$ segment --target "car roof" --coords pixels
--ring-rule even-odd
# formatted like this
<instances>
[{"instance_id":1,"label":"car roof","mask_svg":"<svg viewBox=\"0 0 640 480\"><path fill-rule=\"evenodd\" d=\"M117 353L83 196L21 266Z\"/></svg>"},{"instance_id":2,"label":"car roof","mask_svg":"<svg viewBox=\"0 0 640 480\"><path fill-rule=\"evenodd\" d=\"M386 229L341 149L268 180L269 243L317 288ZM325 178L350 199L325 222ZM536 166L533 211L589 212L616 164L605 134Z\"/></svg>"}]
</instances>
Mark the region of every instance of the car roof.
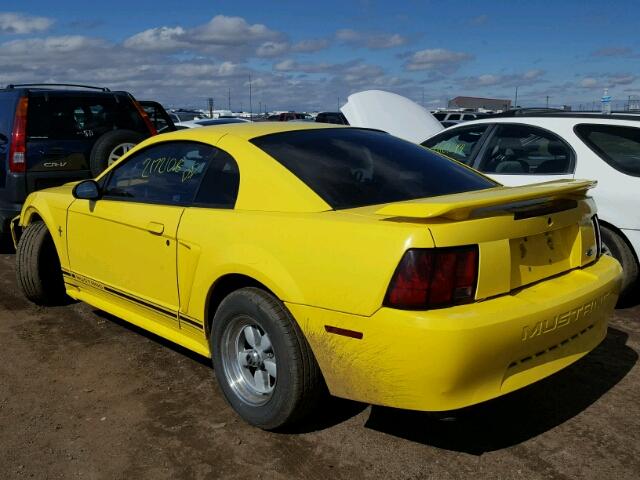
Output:
<instances>
[{"instance_id":1,"label":"car roof","mask_svg":"<svg viewBox=\"0 0 640 480\"><path fill-rule=\"evenodd\" d=\"M608 119L629 120L640 121L640 114L636 112L613 112L610 114L606 114L599 112L582 112L560 111L545 111L547 110L536 111L532 109L534 111L511 111L498 114L494 114L489 118L567 118L576 119L580 118L597 119Z\"/></svg>"},{"instance_id":2,"label":"car roof","mask_svg":"<svg viewBox=\"0 0 640 480\"><path fill-rule=\"evenodd\" d=\"M591 115L571 116L554 116L543 115L539 116L494 117L485 117L456 124L455 128L480 124L499 123L518 123L542 126L547 125L570 125L587 123L592 124L619 125L636 127L640 127L640 117L626 116L625 117L604 115L602 116Z\"/></svg>"},{"instance_id":3,"label":"car roof","mask_svg":"<svg viewBox=\"0 0 640 480\"><path fill-rule=\"evenodd\" d=\"M201 141L205 140L211 142L213 137L218 139L225 135L230 134L243 139L248 140L258 137L271 134L291 131L333 128L350 128L347 126L309 122L243 122L241 123L235 123L207 126L203 126L199 128L185 129L174 132L162 134L163 140L176 139L187 139Z\"/></svg>"}]
</instances>

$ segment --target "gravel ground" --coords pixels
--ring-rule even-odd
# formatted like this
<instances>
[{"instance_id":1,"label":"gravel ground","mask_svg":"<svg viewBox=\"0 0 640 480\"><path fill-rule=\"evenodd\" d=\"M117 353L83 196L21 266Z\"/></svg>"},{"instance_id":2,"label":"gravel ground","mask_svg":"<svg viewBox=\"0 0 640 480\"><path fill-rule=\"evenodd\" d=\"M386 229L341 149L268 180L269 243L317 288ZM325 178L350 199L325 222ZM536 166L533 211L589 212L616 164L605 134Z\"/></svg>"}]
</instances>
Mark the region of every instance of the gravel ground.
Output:
<instances>
[{"instance_id":1,"label":"gravel ground","mask_svg":"<svg viewBox=\"0 0 640 480\"><path fill-rule=\"evenodd\" d=\"M640 479L640 369L637 364L640 347L640 306L616 310L606 338L596 350L572 366L550 378L508 396L447 415L424 414L331 400L304 431L282 434L266 433L245 425L225 403L215 383L209 361L81 303L46 309L35 307L21 297L15 285L14 255L0 255L0 479L28 478L151 479L177 478L330 479L338 478L449 479L467 478L482 479Z\"/></svg>"}]
</instances>

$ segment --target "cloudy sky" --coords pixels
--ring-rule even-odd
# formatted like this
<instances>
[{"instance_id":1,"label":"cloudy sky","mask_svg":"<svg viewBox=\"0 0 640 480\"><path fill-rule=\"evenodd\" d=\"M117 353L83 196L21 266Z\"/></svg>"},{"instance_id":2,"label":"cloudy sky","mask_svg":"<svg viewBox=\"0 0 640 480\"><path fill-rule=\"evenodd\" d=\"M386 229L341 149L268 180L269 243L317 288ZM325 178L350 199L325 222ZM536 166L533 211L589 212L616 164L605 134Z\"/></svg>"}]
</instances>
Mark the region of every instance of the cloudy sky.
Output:
<instances>
[{"instance_id":1,"label":"cloudy sky","mask_svg":"<svg viewBox=\"0 0 640 480\"><path fill-rule=\"evenodd\" d=\"M230 89L232 109L249 108L248 84L252 79L254 112L262 104L270 109L333 110L351 93L374 88L398 92L430 107L443 106L446 99L461 95L513 98L517 85L520 105L545 105L547 94L551 105L571 104L576 108L597 101L606 85L616 101L626 100L629 95L640 95L640 37L637 33L640 4L636 1L538 1L534 0L436 1L273 1L111 0L107 2L24 0L6 10L0 5L0 85L23 82L60 82L93 84L131 91L139 99L156 99L170 106L206 106L206 97L214 97L216 107L226 108Z\"/></svg>"}]
</instances>

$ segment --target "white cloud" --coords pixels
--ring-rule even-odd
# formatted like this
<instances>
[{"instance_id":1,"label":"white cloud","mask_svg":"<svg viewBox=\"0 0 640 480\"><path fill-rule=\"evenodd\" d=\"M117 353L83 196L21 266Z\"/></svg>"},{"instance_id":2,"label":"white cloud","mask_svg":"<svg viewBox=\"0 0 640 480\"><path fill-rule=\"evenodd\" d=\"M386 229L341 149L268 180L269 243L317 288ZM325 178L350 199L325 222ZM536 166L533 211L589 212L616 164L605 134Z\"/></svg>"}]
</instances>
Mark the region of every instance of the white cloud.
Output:
<instances>
[{"instance_id":1,"label":"white cloud","mask_svg":"<svg viewBox=\"0 0 640 480\"><path fill-rule=\"evenodd\" d=\"M485 14L481 14L470 19L470 22L472 25L479 26L486 24L489 19L489 16Z\"/></svg>"},{"instance_id":2,"label":"white cloud","mask_svg":"<svg viewBox=\"0 0 640 480\"><path fill-rule=\"evenodd\" d=\"M161 27L149 29L134 35L125 40L124 46L132 49L144 51L169 51L187 47L189 43L183 40L187 30L179 26L177 27Z\"/></svg>"},{"instance_id":3,"label":"white cloud","mask_svg":"<svg viewBox=\"0 0 640 480\"><path fill-rule=\"evenodd\" d=\"M446 73L450 73L458 69L464 63L472 59L472 55L462 52L456 52L445 49L424 49L416 52L409 56L405 65L406 70L412 71L425 70L431 70Z\"/></svg>"},{"instance_id":4,"label":"white cloud","mask_svg":"<svg viewBox=\"0 0 640 480\"><path fill-rule=\"evenodd\" d=\"M286 42L277 42L269 41L261 44L256 50L256 56L264 58L268 58L280 56L287 52L289 49L289 44Z\"/></svg>"},{"instance_id":5,"label":"white cloud","mask_svg":"<svg viewBox=\"0 0 640 480\"><path fill-rule=\"evenodd\" d=\"M360 32L352 29L339 29L335 35L337 40L347 45L359 47L363 47L374 50L392 48L404 45L408 42L408 38L402 35L395 33L391 34L381 33Z\"/></svg>"},{"instance_id":6,"label":"white cloud","mask_svg":"<svg viewBox=\"0 0 640 480\"><path fill-rule=\"evenodd\" d=\"M328 48L330 44L329 40L325 39L307 39L309 40L304 40L294 43L291 48L292 52L305 53L311 53L319 51Z\"/></svg>"},{"instance_id":7,"label":"white cloud","mask_svg":"<svg viewBox=\"0 0 640 480\"><path fill-rule=\"evenodd\" d=\"M275 50L287 51L288 45L283 41L284 35L268 28L262 24L249 24L244 18L218 15L205 24L191 28L180 26L171 27L167 26L152 28L136 34L130 37L124 41L124 46L133 50L155 52L173 52L185 50L203 53L217 53L220 57L231 58L247 57L254 51L260 51L259 56L276 56Z\"/></svg>"},{"instance_id":8,"label":"white cloud","mask_svg":"<svg viewBox=\"0 0 640 480\"><path fill-rule=\"evenodd\" d=\"M466 88L486 87L491 86L512 87L532 85L543 81L545 71L540 69L533 69L522 73L510 74L485 74L477 76L465 77L460 79L460 83Z\"/></svg>"},{"instance_id":9,"label":"white cloud","mask_svg":"<svg viewBox=\"0 0 640 480\"><path fill-rule=\"evenodd\" d=\"M592 88L596 87L601 86L601 82L600 82L595 78L590 77L586 77L579 82L579 86L583 88Z\"/></svg>"},{"instance_id":10,"label":"white cloud","mask_svg":"<svg viewBox=\"0 0 640 480\"><path fill-rule=\"evenodd\" d=\"M28 34L47 30L54 22L54 20L46 17L31 16L18 13L6 12L4 13L0 13L0 34Z\"/></svg>"}]
</instances>

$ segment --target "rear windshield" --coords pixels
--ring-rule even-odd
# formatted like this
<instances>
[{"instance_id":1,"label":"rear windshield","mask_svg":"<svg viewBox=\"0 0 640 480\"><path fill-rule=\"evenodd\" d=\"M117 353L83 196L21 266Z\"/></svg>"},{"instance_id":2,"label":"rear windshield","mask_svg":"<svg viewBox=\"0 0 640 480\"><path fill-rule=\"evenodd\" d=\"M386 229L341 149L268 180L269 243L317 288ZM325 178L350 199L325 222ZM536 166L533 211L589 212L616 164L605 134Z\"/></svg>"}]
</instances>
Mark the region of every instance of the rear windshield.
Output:
<instances>
[{"instance_id":1,"label":"rear windshield","mask_svg":"<svg viewBox=\"0 0 640 480\"><path fill-rule=\"evenodd\" d=\"M621 172L634 176L640 176L640 128L613 125L591 124L580 124L575 127L576 134L596 153L611 166Z\"/></svg>"},{"instance_id":2,"label":"rear windshield","mask_svg":"<svg viewBox=\"0 0 640 480\"><path fill-rule=\"evenodd\" d=\"M256 138L250 141L266 152L302 180L334 209L351 208L491 188L498 184L457 163L432 152L425 148L379 131L350 128L337 128L284 132Z\"/></svg>"},{"instance_id":3,"label":"rear windshield","mask_svg":"<svg viewBox=\"0 0 640 480\"><path fill-rule=\"evenodd\" d=\"M148 134L148 130L141 116L128 98L123 96L107 95L61 95L48 93L44 94L30 94L28 108L27 135L32 138L66 139L73 139L97 137L108 131L116 129L126 129Z\"/></svg>"}]
</instances>

